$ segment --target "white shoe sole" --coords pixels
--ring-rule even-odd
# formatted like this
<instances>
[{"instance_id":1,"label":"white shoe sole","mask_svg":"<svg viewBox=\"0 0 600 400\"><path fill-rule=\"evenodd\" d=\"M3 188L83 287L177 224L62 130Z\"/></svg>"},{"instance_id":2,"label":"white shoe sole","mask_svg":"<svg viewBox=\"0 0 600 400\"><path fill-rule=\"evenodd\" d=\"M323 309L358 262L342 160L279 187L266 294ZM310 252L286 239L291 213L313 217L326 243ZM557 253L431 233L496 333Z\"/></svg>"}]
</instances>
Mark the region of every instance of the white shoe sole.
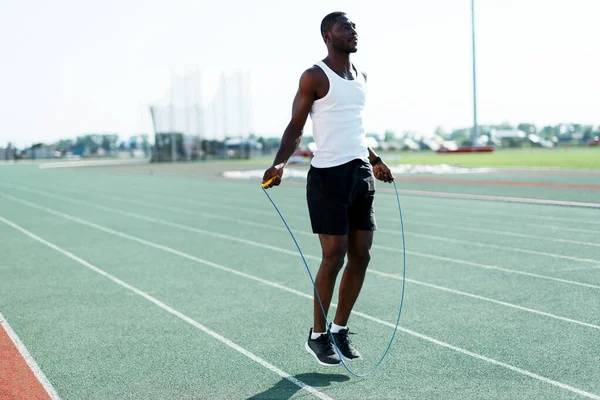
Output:
<instances>
[{"instance_id":1,"label":"white shoe sole","mask_svg":"<svg viewBox=\"0 0 600 400\"><path fill-rule=\"evenodd\" d=\"M360 357L352 359L348 358L344 356L343 355L344 360L350 362L354 362L361 361L362 359L362 357Z\"/></svg>"},{"instance_id":2,"label":"white shoe sole","mask_svg":"<svg viewBox=\"0 0 600 400\"><path fill-rule=\"evenodd\" d=\"M318 359L318 358L316 355L309 346L307 341L306 343L305 341L305 346L304 346L307 352L312 355L321 366L330 367L336 367L340 365L341 365L341 360L339 363L335 364L330 364L324 363Z\"/></svg>"}]
</instances>

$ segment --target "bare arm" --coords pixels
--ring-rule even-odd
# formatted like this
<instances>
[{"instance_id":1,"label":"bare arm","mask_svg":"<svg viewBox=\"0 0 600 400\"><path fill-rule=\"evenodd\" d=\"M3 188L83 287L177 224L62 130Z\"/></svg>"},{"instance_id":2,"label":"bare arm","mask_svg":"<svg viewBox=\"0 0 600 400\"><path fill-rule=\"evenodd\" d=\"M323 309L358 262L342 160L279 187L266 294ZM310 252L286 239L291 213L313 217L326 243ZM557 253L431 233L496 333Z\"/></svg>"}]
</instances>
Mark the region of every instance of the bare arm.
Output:
<instances>
[{"instance_id":1,"label":"bare arm","mask_svg":"<svg viewBox=\"0 0 600 400\"><path fill-rule=\"evenodd\" d=\"M303 73L300 79L299 87L293 102L292 115L291 119L283 134L280 146L275 158L273 164L265 173L263 177L263 183L274 177L273 181L268 187L276 186L280 184L284 166L295 151L300 142L303 133L303 129L313 104L317 86L317 78L314 71L309 69Z\"/></svg>"},{"instance_id":2,"label":"bare arm","mask_svg":"<svg viewBox=\"0 0 600 400\"><path fill-rule=\"evenodd\" d=\"M311 109L315 98L316 87L317 83L314 71L308 70L303 73L300 79L298 90L293 101L292 116L290 121L283 134L281 144L278 152L272 165L285 164L287 162L296 149L302 137L303 129Z\"/></svg>"},{"instance_id":3,"label":"bare arm","mask_svg":"<svg viewBox=\"0 0 600 400\"><path fill-rule=\"evenodd\" d=\"M368 147L368 151L369 155L368 157L369 161L373 167L373 171L375 178L384 182L388 183L392 182L395 178L389 168L378 155L374 150ZM362 73L366 82L367 80L367 74L363 72Z\"/></svg>"}]
</instances>

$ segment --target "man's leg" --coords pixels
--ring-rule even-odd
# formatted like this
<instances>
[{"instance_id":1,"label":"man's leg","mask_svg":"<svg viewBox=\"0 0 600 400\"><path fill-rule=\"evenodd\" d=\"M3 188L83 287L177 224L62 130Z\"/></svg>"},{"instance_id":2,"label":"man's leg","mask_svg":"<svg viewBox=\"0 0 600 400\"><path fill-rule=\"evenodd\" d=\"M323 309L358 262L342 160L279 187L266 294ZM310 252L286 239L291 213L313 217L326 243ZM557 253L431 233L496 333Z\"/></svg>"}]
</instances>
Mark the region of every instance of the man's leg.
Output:
<instances>
[{"instance_id":1,"label":"man's leg","mask_svg":"<svg viewBox=\"0 0 600 400\"><path fill-rule=\"evenodd\" d=\"M351 312L361 290L370 258L370 251L373 239L373 231L359 230L353 230L349 232L348 241L348 259L346 267L341 280L339 292L339 301L334 321L335 325L346 326Z\"/></svg>"},{"instance_id":2,"label":"man's leg","mask_svg":"<svg viewBox=\"0 0 600 400\"><path fill-rule=\"evenodd\" d=\"M335 235L319 234L322 250L322 261L315 280L315 284L319 294L324 309L327 314L330 305L337 277L339 272L343 266L344 259L348 246L348 235ZM313 328L314 332L326 332L327 328L325 319L317 298L315 293L314 302L314 323Z\"/></svg>"}]
</instances>

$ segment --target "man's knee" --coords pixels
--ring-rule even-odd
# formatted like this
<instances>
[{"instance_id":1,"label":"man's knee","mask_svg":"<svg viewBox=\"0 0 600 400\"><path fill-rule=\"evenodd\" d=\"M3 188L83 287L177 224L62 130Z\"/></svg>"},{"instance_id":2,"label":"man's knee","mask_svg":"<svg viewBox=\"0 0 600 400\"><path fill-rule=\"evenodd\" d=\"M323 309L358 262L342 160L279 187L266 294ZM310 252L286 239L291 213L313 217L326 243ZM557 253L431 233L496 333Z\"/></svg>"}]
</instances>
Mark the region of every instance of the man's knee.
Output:
<instances>
[{"instance_id":1,"label":"man's knee","mask_svg":"<svg viewBox=\"0 0 600 400\"><path fill-rule=\"evenodd\" d=\"M348 264L361 268L366 269L371 259L370 249L364 249L358 250L354 249L354 250L348 252Z\"/></svg>"},{"instance_id":2,"label":"man's knee","mask_svg":"<svg viewBox=\"0 0 600 400\"><path fill-rule=\"evenodd\" d=\"M335 271L339 271L343 266L344 260L346 253L346 248L336 248L332 249L324 250L322 258L323 260L322 265L326 267L327 269Z\"/></svg>"}]
</instances>

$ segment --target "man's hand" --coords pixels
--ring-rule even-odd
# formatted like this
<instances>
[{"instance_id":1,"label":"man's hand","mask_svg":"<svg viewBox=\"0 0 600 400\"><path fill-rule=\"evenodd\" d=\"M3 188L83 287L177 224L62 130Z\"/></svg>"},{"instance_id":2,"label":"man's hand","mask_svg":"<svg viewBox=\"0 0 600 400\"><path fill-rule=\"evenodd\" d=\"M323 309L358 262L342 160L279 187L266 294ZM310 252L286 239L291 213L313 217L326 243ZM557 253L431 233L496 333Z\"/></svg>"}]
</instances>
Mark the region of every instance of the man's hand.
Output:
<instances>
[{"instance_id":1,"label":"man's hand","mask_svg":"<svg viewBox=\"0 0 600 400\"><path fill-rule=\"evenodd\" d=\"M273 181L265 188L271 188L271 187L280 185L283 172L284 164L274 165L267 169L264 174L262 182L263 184L269 180L274 177Z\"/></svg>"},{"instance_id":2,"label":"man's hand","mask_svg":"<svg viewBox=\"0 0 600 400\"><path fill-rule=\"evenodd\" d=\"M390 183L395 179L390 170L388 166L382 161L379 162L373 166L373 171L375 178L381 181L388 183Z\"/></svg>"}]
</instances>

